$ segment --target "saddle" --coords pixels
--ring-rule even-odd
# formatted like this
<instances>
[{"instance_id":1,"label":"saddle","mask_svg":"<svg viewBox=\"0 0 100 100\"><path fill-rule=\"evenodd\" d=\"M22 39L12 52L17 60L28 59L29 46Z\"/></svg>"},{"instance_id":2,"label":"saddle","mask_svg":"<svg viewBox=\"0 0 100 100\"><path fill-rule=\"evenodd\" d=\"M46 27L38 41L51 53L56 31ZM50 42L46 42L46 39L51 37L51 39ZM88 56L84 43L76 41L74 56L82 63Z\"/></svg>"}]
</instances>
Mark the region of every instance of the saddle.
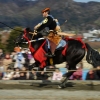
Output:
<instances>
[{"instance_id":1,"label":"saddle","mask_svg":"<svg viewBox=\"0 0 100 100\"><path fill-rule=\"evenodd\" d=\"M51 41L57 45L58 45L62 38L62 37L57 34L56 34L52 31L50 31L49 35L47 37L49 41Z\"/></svg>"},{"instance_id":2,"label":"saddle","mask_svg":"<svg viewBox=\"0 0 100 100\"><path fill-rule=\"evenodd\" d=\"M54 33L54 31L50 31L49 35L47 37L48 41L49 39L51 53L53 54L55 50L62 38L62 37L57 34Z\"/></svg>"}]
</instances>

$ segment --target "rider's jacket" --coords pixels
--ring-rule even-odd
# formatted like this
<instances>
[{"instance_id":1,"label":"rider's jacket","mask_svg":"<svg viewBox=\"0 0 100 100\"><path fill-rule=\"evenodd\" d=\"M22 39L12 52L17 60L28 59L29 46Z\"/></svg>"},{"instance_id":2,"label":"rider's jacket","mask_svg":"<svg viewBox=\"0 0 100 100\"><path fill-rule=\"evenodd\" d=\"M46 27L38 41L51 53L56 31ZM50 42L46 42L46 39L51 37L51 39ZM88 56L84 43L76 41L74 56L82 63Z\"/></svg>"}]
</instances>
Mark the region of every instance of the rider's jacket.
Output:
<instances>
[{"instance_id":1,"label":"rider's jacket","mask_svg":"<svg viewBox=\"0 0 100 100\"><path fill-rule=\"evenodd\" d=\"M40 26L37 30L38 33L40 31L47 27L50 29L48 30L55 30L56 28L59 24L59 23L55 21L54 17L52 15L48 15L40 24L39 22Z\"/></svg>"}]
</instances>

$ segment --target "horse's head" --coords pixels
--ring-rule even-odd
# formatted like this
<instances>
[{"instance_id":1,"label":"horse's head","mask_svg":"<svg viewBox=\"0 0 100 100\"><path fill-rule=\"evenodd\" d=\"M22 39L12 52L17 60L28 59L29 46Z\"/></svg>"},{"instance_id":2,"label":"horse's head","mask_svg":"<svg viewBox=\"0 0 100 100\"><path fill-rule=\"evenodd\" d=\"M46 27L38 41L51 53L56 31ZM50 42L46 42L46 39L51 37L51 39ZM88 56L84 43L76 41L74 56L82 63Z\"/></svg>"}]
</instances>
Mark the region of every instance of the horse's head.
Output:
<instances>
[{"instance_id":1,"label":"horse's head","mask_svg":"<svg viewBox=\"0 0 100 100\"><path fill-rule=\"evenodd\" d=\"M24 43L29 41L27 40L31 40L31 36L32 38L31 34L28 33L31 32L30 28L25 28L24 31L23 30L19 36L18 35L15 41L16 44L19 44Z\"/></svg>"},{"instance_id":2,"label":"horse's head","mask_svg":"<svg viewBox=\"0 0 100 100\"><path fill-rule=\"evenodd\" d=\"M31 44L35 49L39 49L37 48L42 44L44 40L38 40L38 39L43 37L44 36L40 33L39 33L36 35L30 34L33 32L29 29L31 28L25 28L23 32L16 38L15 42L16 44L27 43L31 42Z\"/></svg>"},{"instance_id":3,"label":"horse's head","mask_svg":"<svg viewBox=\"0 0 100 100\"><path fill-rule=\"evenodd\" d=\"M16 45L17 43L18 45L22 43L23 42L25 42L25 39L23 37L24 32L23 32L18 36L17 37L14 41Z\"/></svg>"}]
</instances>

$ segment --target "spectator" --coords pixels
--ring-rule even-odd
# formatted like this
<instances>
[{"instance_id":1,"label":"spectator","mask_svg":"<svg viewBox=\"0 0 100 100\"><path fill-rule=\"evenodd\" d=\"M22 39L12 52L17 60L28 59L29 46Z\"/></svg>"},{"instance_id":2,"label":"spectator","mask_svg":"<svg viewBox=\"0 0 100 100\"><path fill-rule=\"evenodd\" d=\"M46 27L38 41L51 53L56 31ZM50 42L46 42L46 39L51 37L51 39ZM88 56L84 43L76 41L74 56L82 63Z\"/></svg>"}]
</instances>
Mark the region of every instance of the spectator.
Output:
<instances>
[{"instance_id":1,"label":"spectator","mask_svg":"<svg viewBox=\"0 0 100 100\"><path fill-rule=\"evenodd\" d=\"M24 65L25 61L25 58L24 58L22 53L20 52L16 53L16 54L13 59L14 60L15 60L14 68L18 68L17 67L21 69Z\"/></svg>"},{"instance_id":2,"label":"spectator","mask_svg":"<svg viewBox=\"0 0 100 100\"><path fill-rule=\"evenodd\" d=\"M6 52L5 57L3 61L4 71L6 71L9 66L12 62L12 58L11 60L10 55L11 54L7 53Z\"/></svg>"},{"instance_id":3,"label":"spectator","mask_svg":"<svg viewBox=\"0 0 100 100\"><path fill-rule=\"evenodd\" d=\"M14 73L12 69L8 67L6 72L5 72L3 77L2 80L10 80L14 77L13 76Z\"/></svg>"},{"instance_id":4,"label":"spectator","mask_svg":"<svg viewBox=\"0 0 100 100\"><path fill-rule=\"evenodd\" d=\"M61 80L62 78L62 71L61 73L59 69L55 69L55 73L54 71L53 74L52 80Z\"/></svg>"},{"instance_id":5,"label":"spectator","mask_svg":"<svg viewBox=\"0 0 100 100\"><path fill-rule=\"evenodd\" d=\"M16 52L11 52L10 58L13 59L16 54Z\"/></svg>"},{"instance_id":6,"label":"spectator","mask_svg":"<svg viewBox=\"0 0 100 100\"><path fill-rule=\"evenodd\" d=\"M75 67L77 68L77 71L73 73L73 80L82 80L82 67L80 66Z\"/></svg>"},{"instance_id":7,"label":"spectator","mask_svg":"<svg viewBox=\"0 0 100 100\"><path fill-rule=\"evenodd\" d=\"M15 68L14 71L15 71L13 75L13 80L18 80L20 76L20 69L19 68Z\"/></svg>"},{"instance_id":8,"label":"spectator","mask_svg":"<svg viewBox=\"0 0 100 100\"><path fill-rule=\"evenodd\" d=\"M87 73L86 78L86 80L99 80L99 79L95 71L91 70Z\"/></svg>"},{"instance_id":9,"label":"spectator","mask_svg":"<svg viewBox=\"0 0 100 100\"><path fill-rule=\"evenodd\" d=\"M2 49L0 49L0 80L3 76L4 69L3 62L4 58L4 54Z\"/></svg>"},{"instance_id":10,"label":"spectator","mask_svg":"<svg viewBox=\"0 0 100 100\"><path fill-rule=\"evenodd\" d=\"M29 77L29 73L26 67L24 67L26 66L22 67L21 71L22 73L20 74L24 73L24 77L27 79L29 79L28 75Z\"/></svg>"},{"instance_id":11,"label":"spectator","mask_svg":"<svg viewBox=\"0 0 100 100\"><path fill-rule=\"evenodd\" d=\"M37 75L37 80L47 80L48 78L48 74L47 76L43 70L42 72L38 72Z\"/></svg>"},{"instance_id":12,"label":"spectator","mask_svg":"<svg viewBox=\"0 0 100 100\"><path fill-rule=\"evenodd\" d=\"M14 50L16 53L21 51L21 47L19 45L15 47Z\"/></svg>"},{"instance_id":13,"label":"spectator","mask_svg":"<svg viewBox=\"0 0 100 100\"><path fill-rule=\"evenodd\" d=\"M97 68L96 73L100 81L100 66L97 66Z\"/></svg>"},{"instance_id":14,"label":"spectator","mask_svg":"<svg viewBox=\"0 0 100 100\"><path fill-rule=\"evenodd\" d=\"M82 80L82 64L81 63L77 65L76 68L77 70L74 72L73 73L70 77L69 79L72 80Z\"/></svg>"},{"instance_id":15,"label":"spectator","mask_svg":"<svg viewBox=\"0 0 100 100\"><path fill-rule=\"evenodd\" d=\"M2 79L4 72L3 60L5 59L1 58L0 61L0 79Z\"/></svg>"},{"instance_id":16,"label":"spectator","mask_svg":"<svg viewBox=\"0 0 100 100\"><path fill-rule=\"evenodd\" d=\"M3 75L2 71L1 73L0 71L0 81L2 79Z\"/></svg>"},{"instance_id":17,"label":"spectator","mask_svg":"<svg viewBox=\"0 0 100 100\"><path fill-rule=\"evenodd\" d=\"M37 78L37 73L35 69L32 69L31 73L30 71L29 74L29 80L36 80Z\"/></svg>"},{"instance_id":18,"label":"spectator","mask_svg":"<svg viewBox=\"0 0 100 100\"><path fill-rule=\"evenodd\" d=\"M26 73L24 72L20 72L20 78L19 76L18 80L26 80L27 78L26 77Z\"/></svg>"},{"instance_id":19,"label":"spectator","mask_svg":"<svg viewBox=\"0 0 100 100\"><path fill-rule=\"evenodd\" d=\"M34 63L35 65L35 60L32 55L30 51L28 51L27 55L29 62L28 66L29 64L28 68L29 66L29 70L31 70L34 66L35 68Z\"/></svg>"},{"instance_id":20,"label":"spectator","mask_svg":"<svg viewBox=\"0 0 100 100\"><path fill-rule=\"evenodd\" d=\"M0 49L0 59L4 58L5 56L2 49Z\"/></svg>"},{"instance_id":21,"label":"spectator","mask_svg":"<svg viewBox=\"0 0 100 100\"><path fill-rule=\"evenodd\" d=\"M25 60L25 63L23 64L27 69L29 65L29 60L27 54L27 50L23 48L22 50L21 48L21 52Z\"/></svg>"}]
</instances>

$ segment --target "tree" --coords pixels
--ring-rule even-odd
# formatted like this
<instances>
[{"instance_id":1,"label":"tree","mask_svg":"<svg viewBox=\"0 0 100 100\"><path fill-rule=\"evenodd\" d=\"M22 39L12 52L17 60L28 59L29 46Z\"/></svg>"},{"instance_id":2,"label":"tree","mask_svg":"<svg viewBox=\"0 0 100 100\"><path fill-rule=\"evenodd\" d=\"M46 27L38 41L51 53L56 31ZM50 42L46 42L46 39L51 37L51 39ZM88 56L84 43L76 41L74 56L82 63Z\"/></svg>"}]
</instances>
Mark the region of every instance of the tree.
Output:
<instances>
[{"instance_id":1,"label":"tree","mask_svg":"<svg viewBox=\"0 0 100 100\"><path fill-rule=\"evenodd\" d=\"M3 45L1 39L1 34L0 36L0 48L4 50L5 49L5 45Z\"/></svg>"},{"instance_id":2,"label":"tree","mask_svg":"<svg viewBox=\"0 0 100 100\"><path fill-rule=\"evenodd\" d=\"M10 33L9 39L7 41L6 50L10 52L11 52L15 49L13 48L17 45L14 43L14 39L15 40L17 36L19 36L20 33L21 35L22 28L20 27L15 27Z\"/></svg>"}]
</instances>

